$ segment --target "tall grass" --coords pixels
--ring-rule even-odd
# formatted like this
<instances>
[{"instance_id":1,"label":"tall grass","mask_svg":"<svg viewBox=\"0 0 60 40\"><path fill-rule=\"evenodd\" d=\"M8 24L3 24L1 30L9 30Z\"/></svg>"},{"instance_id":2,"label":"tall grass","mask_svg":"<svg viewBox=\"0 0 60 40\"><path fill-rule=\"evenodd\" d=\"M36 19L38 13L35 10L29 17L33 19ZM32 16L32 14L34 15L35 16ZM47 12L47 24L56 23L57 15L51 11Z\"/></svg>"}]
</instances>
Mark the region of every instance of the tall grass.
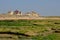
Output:
<instances>
[{"instance_id":1,"label":"tall grass","mask_svg":"<svg viewBox=\"0 0 60 40\"><path fill-rule=\"evenodd\" d=\"M34 35L30 38L34 40L59 40L60 37L57 36L60 34L49 34L48 36L48 33L45 37L44 35L46 35L43 33L47 33L51 31L52 31L51 28L60 29L60 20L0 20L0 32L8 31L13 32L24 33L25 34L26 32L29 36L31 34L32 35L31 33L36 34L38 34L34 36ZM56 38L57 39L55 39L55 38ZM29 34L28 34L28 33L29 33Z\"/></svg>"}]
</instances>

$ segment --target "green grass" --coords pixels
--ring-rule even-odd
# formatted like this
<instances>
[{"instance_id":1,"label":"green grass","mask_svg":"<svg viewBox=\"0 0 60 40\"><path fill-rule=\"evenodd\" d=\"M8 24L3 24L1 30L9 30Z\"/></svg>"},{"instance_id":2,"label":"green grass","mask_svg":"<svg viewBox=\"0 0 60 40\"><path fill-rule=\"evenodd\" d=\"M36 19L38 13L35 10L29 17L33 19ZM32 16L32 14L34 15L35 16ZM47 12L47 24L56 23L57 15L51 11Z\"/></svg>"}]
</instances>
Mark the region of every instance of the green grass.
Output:
<instances>
[{"instance_id":1,"label":"green grass","mask_svg":"<svg viewBox=\"0 0 60 40\"><path fill-rule=\"evenodd\" d=\"M31 36L32 37L28 39L37 40L59 40L60 38L60 33L58 34L52 33L52 34L48 32L52 31L51 28L53 28L60 29L60 20L0 20L0 32L9 32L7 31L13 32L24 33L25 35L25 33ZM46 35L46 33L47 33L47 34ZM35 35L32 35L33 34ZM44 37L44 35L45 35L45 36ZM23 38L24 40L24 37ZM21 37L21 39L22 39L22 38Z\"/></svg>"}]
</instances>

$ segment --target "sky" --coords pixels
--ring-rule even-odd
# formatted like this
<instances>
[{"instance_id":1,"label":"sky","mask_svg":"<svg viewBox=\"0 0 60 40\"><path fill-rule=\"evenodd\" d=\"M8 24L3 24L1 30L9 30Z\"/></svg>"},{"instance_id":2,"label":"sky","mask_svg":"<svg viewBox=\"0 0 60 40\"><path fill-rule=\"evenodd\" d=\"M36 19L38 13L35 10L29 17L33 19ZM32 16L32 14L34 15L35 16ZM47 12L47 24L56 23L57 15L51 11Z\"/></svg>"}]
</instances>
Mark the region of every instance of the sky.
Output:
<instances>
[{"instance_id":1,"label":"sky","mask_svg":"<svg viewBox=\"0 0 60 40\"><path fill-rule=\"evenodd\" d=\"M13 11L17 9L18 10L23 12L23 13L27 12L34 11L43 16L60 16L60 0L0 0L0 13L5 13L9 11Z\"/></svg>"}]
</instances>

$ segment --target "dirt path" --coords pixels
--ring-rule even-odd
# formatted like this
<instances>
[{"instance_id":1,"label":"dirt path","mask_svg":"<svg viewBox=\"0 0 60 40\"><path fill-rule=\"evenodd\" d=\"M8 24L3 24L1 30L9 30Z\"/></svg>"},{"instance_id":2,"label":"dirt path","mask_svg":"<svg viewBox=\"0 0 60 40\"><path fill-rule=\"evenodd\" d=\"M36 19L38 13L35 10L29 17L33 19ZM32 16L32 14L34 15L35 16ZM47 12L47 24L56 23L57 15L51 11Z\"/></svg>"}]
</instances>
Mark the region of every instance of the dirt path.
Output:
<instances>
[{"instance_id":1,"label":"dirt path","mask_svg":"<svg viewBox=\"0 0 60 40\"><path fill-rule=\"evenodd\" d=\"M39 18L41 17L37 18L35 18L31 17L33 18L25 17L17 17L19 18L13 17L6 17L4 18L0 18L0 20L17 20L22 19L33 20L31 19L38 20L44 20L48 19L53 20L60 20L60 18Z\"/></svg>"}]
</instances>

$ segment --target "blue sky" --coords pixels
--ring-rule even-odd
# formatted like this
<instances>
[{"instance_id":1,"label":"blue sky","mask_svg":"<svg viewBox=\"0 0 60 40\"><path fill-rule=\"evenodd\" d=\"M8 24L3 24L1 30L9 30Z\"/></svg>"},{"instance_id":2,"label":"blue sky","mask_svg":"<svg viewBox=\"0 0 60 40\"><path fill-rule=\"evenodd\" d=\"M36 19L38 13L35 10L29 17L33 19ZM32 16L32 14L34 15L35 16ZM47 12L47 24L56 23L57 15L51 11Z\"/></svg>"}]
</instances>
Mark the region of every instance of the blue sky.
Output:
<instances>
[{"instance_id":1,"label":"blue sky","mask_svg":"<svg viewBox=\"0 0 60 40\"><path fill-rule=\"evenodd\" d=\"M11 10L12 11L16 10L17 9L23 12L28 12L33 10L40 14L40 15L45 16L60 16L60 0L0 0L0 13L5 13Z\"/></svg>"}]
</instances>

